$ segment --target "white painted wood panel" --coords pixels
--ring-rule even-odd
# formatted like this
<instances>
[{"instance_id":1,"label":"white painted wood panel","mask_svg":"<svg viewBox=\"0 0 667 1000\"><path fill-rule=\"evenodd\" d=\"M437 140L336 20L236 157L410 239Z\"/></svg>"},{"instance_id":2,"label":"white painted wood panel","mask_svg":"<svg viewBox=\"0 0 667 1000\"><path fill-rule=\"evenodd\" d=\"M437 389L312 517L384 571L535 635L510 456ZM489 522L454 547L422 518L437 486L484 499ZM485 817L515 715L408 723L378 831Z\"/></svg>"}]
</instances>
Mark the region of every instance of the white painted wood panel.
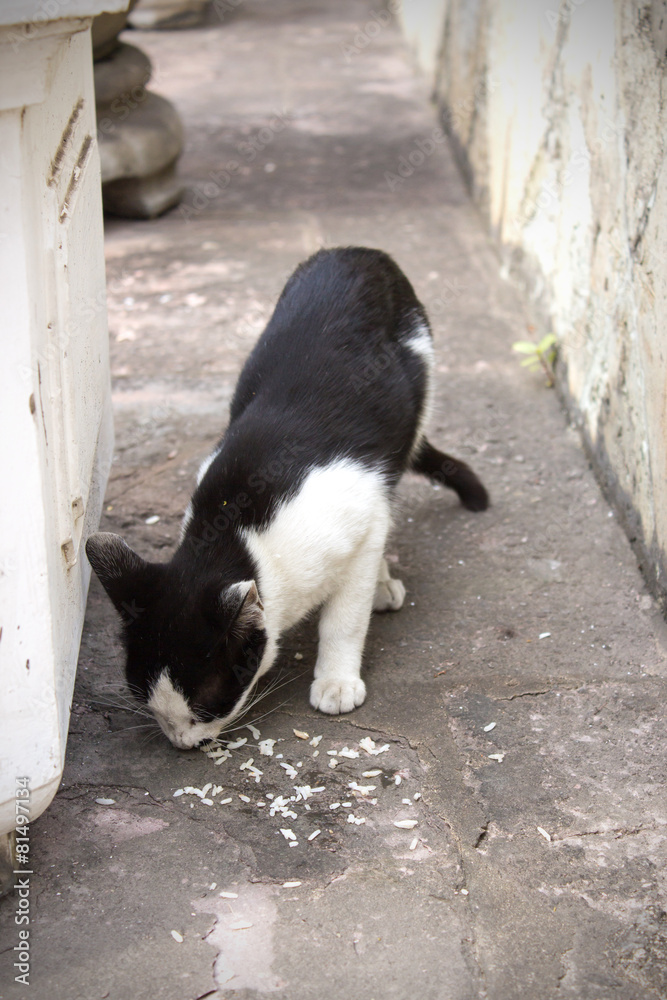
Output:
<instances>
[{"instance_id":1,"label":"white painted wood panel","mask_svg":"<svg viewBox=\"0 0 667 1000\"><path fill-rule=\"evenodd\" d=\"M33 820L48 805L57 789L63 769L71 699L90 573L81 542L97 525L112 452L112 440L100 174L95 134L95 111L89 19L79 18L0 27L0 332L0 678L0 834L13 830L15 778L22 775L30 779ZM0 23L11 5L0 4ZM60 17L68 4L59 4Z\"/></svg>"}]
</instances>

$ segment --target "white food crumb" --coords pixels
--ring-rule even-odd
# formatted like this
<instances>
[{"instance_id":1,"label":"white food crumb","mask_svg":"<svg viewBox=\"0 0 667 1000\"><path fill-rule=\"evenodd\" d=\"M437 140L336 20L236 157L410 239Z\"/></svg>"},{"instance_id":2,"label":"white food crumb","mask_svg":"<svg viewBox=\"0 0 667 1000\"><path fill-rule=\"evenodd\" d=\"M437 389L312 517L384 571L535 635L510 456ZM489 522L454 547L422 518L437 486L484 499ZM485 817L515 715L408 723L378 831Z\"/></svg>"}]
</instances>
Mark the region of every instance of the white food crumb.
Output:
<instances>
[{"instance_id":1,"label":"white food crumb","mask_svg":"<svg viewBox=\"0 0 667 1000\"><path fill-rule=\"evenodd\" d=\"M420 799L421 798L421 794L422 793L418 792L413 795L413 799L416 801Z\"/></svg>"},{"instance_id":2,"label":"white food crumb","mask_svg":"<svg viewBox=\"0 0 667 1000\"><path fill-rule=\"evenodd\" d=\"M309 734L305 732L297 730L298 729L293 729L293 733L298 739L305 740L309 740Z\"/></svg>"},{"instance_id":3,"label":"white food crumb","mask_svg":"<svg viewBox=\"0 0 667 1000\"><path fill-rule=\"evenodd\" d=\"M377 785L360 785L355 781L350 781L347 786L354 791L358 792L362 795L366 795L370 792L376 789Z\"/></svg>"},{"instance_id":4,"label":"white food crumb","mask_svg":"<svg viewBox=\"0 0 667 1000\"><path fill-rule=\"evenodd\" d=\"M288 881L284 883L283 882L283 887L286 888L294 888L302 885L302 882L297 880L293 880L295 881Z\"/></svg>"},{"instance_id":5,"label":"white food crumb","mask_svg":"<svg viewBox=\"0 0 667 1000\"><path fill-rule=\"evenodd\" d=\"M298 773L296 768L291 765L287 763L281 762L280 766L286 770L290 778L296 777Z\"/></svg>"},{"instance_id":6,"label":"white food crumb","mask_svg":"<svg viewBox=\"0 0 667 1000\"><path fill-rule=\"evenodd\" d=\"M182 795L184 794L184 790L185 789L182 788L178 789L173 793L173 797L177 797Z\"/></svg>"},{"instance_id":7,"label":"white food crumb","mask_svg":"<svg viewBox=\"0 0 667 1000\"><path fill-rule=\"evenodd\" d=\"M463 888L460 890L460 894L465 896L469 894L469 890Z\"/></svg>"},{"instance_id":8,"label":"white food crumb","mask_svg":"<svg viewBox=\"0 0 667 1000\"><path fill-rule=\"evenodd\" d=\"M319 750L315 750L312 755L313 758L315 758L319 756Z\"/></svg>"},{"instance_id":9,"label":"white food crumb","mask_svg":"<svg viewBox=\"0 0 667 1000\"><path fill-rule=\"evenodd\" d=\"M244 920L238 920L231 924L230 927L233 930L242 930L251 928L253 925L252 923Z\"/></svg>"},{"instance_id":10,"label":"white food crumb","mask_svg":"<svg viewBox=\"0 0 667 1000\"><path fill-rule=\"evenodd\" d=\"M307 837L308 841L311 841L321 834L321 830L320 829L316 829Z\"/></svg>"},{"instance_id":11,"label":"white food crumb","mask_svg":"<svg viewBox=\"0 0 667 1000\"><path fill-rule=\"evenodd\" d=\"M231 757L231 754L227 749L222 756L221 754L215 761L215 765L218 766Z\"/></svg>"},{"instance_id":12,"label":"white food crumb","mask_svg":"<svg viewBox=\"0 0 667 1000\"><path fill-rule=\"evenodd\" d=\"M503 753L499 753L495 754L492 754L488 755L488 758L500 762L504 759L505 754Z\"/></svg>"},{"instance_id":13,"label":"white food crumb","mask_svg":"<svg viewBox=\"0 0 667 1000\"><path fill-rule=\"evenodd\" d=\"M347 817L347 822L352 823L358 825L364 824L366 821L364 817L355 817L354 813L349 813Z\"/></svg>"},{"instance_id":14,"label":"white food crumb","mask_svg":"<svg viewBox=\"0 0 667 1000\"><path fill-rule=\"evenodd\" d=\"M409 847L410 850L413 851L415 850L417 846L419 841L419 837L415 837L412 841Z\"/></svg>"},{"instance_id":15,"label":"white food crumb","mask_svg":"<svg viewBox=\"0 0 667 1000\"><path fill-rule=\"evenodd\" d=\"M329 761L329 767L333 769L334 768L338 765L339 761L333 758Z\"/></svg>"},{"instance_id":16,"label":"white food crumb","mask_svg":"<svg viewBox=\"0 0 667 1000\"><path fill-rule=\"evenodd\" d=\"M145 519L145 524L148 525L152 525L157 523L160 519L161 518L157 515L153 515Z\"/></svg>"},{"instance_id":17,"label":"white food crumb","mask_svg":"<svg viewBox=\"0 0 667 1000\"><path fill-rule=\"evenodd\" d=\"M232 742L228 742L226 745L229 750L237 749L245 745L248 741L247 737L242 737L237 740Z\"/></svg>"},{"instance_id":18,"label":"white food crumb","mask_svg":"<svg viewBox=\"0 0 667 1000\"><path fill-rule=\"evenodd\" d=\"M302 660L303 658L303 654L299 652L296 652L294 655L294 659L298 660Z\"/></svg>"},{"instance_id":19,"label":"white food crumb","mask_svg":"<svg viewBox=\"0 0 667 1000\"><path fill-rule=\"evenodd\" d=\"M296 841L290 841L288 846L291 847L297 847L298 845L298 841L294 840Z\"/></svg>"},{"instance_id":20,"label":"white food crumb","mask_svg":"<svg viewBox=\"0 0 667 1000\"><path fill-rule=\"evenodd\" d=\"M115 804L116 799L110 798L96 798L95 801L97 804L104 805L108 805Z\"/></svg>"},{"instance_id":21,"label":"white food crumb","mask_svg":"<svg viewBox=\"0 0 667 1000\"><path fill-rule=\"evenodd\" d=\"M537 829L540 834L549 842L551 842L551 835L543 828L539 826L538 825Z\"/></svg>"},{"instance_id":22,"label":"white food crumb","mask_svg":"<svg viewBox=\"0 0 667 1000\"><path fill-rule=\"evenodd\" d=\"M290 802L292 800L285 799L283 795L273 796L273 800L270 807L270 815L273 816L279 811L284 818L297 818L296 813L289 808Z\"/></svg>"},{"instance_id":23,"label":"white food crumb","mask_svg":"<svg viewBox=\"0 0 667 1000\"><path fill-rule=\"evenodd\" d=\"M412 804L412 800L411 800L408 798L403 798L402 801L403 804L408 804L408 805Z\"/></svg>"},{"instance_id":24,"label":"white food crumb","mask_svg":"<svg viewBox=\"0 0 667 1000\"><path fill-rule=\"evenodd\" d=\"M329 750L325 752L331 756L337 756L338 752L337 750Z\"/></svg>"},{"instance_id":25,"label":"white food crumb","mask_svg":"<svg viewBox=\"0 0 667 1000\"><path fill-rule=\"evenodd\" d=\"M214 804L213 800L209 799L210 798L203 797L201 800L202 803L211 806L215 805Z\"/></svg>"},{"instance_id":26,"label":"white food crumb","mask_svg":"<svg viewBox=\"0 0 667 1000\"><path fill-rule=\"evenodd\" d=\"M396 786L400 785L402 780L401 775L395 773L394 777L394 781Z\"/></svg>"},{"instance_id":27,"label":"white food crumb","mask_svg":"<svg viewBox=\"0 0 667 1000\"><path fill-rule=\"evenodd\" d=\"M493 722L483 727L483 731L485 732L489 732L493 730L496 726L496 722Z\"/></svg>"},{"instance_id":28,"label":"white food crumb","mask_svg":"<svg viewBox=\"0 0 667 1000\"><path fill-rule=\"evenodd\" d=\"M322 739L322 735L319 735L310 740L310 745L314 747L317 747Z\"/></svg>"},{"instance_id":29,"label":"white food crumb","mask_svg":"<svg viewBox=\"0 0 667 1000\"><path fill-rule=\"evenodd\" d=\"M231 803L233 798L229 797L221 800L220 799L218 804L222 805L225 804Z\"/></svg>"},{"instance_id":30,"label":"white food crumb","mask_svg":"<svg viewBox=\"0 0 667 1000\"><path fill-rule=\"evenodd\" d=\"M381 769L375 769L368 771L362 772L362 776L367 778L370 777L375 777L381 775L382 773Z\"/></svg>"},{"instance_id":31,"label":"white food crumb","mask_svg":"<svg viewBox=\"0 0 667 1000\"><path fill-rule=\"evenodd\" d=\"M313 788L307 784L303 786L293 786L297 796L296 801L305 800L311 797L316 793L325 791L325 786L320 786Z\"/></svg>"},{"instance_id":32,"label":"white food crumb","mask_svg":"<svg viewBox=\"0 0 667 1000\"><path fill-rule=\"evenodd\" d=\"M549 632L546 632L539 634L539 639L541 639L546 638L551 636L551 633Z\"/></svg>"},{"instance_id":33,"label":"white food crumb","mask_svg":"<svg viewBox=\"0 0 667 1000\"><path fill-rule=\"evenodd\" d=\"M292 830L288 828L281 828L280 831L286 840L292 841L296 841L296 836Z\"/></svg>"},{"instance_id":34,"label":"white food crumb","mask_svg":"<svg viewBox=\"0 0 667 1000\"><path fill-rule=\"evenodd\" d=\"M342 807L347 808L351 808L352 804L352 802L348 801L341 803Z\"/></svg>"},{"instance_id":35,"label":"white food crumb","mask_svg":"<svg viewBox=\"0 0 667 1000\"><path fill-rule=\"evenodd\" d=\"M406 819L404 820L400 820L394 821L394 826L401 829L412 829L418 825L418 820L414 819Z\"/></svg>"},{"instance_id":36,"label":"white food crumb","mask_svg":"<svg viewBox=\"0 0 667 1000\"><path fill-rule=\"evenodd\" d=\"M258 743L259 750L261 755L268 756L273 756L273 747L277 741L274 739L264 739Z\"/></svg>"},{"instance_id":37,"label":"white food crumb","mask_svg":"<svg viewBox=\"0 0 667 1000\"><path fill-rule=\"evenodd\" d=\"M250 802L251 801L249 796L239 793L239 797L242 801L246 802Z\"/></svg>"},{"instance_id":38,"label":"white food crumb","mask_svg":"<svg viewBox=\"0 0 667 1000\"><path fill-rule=\"evenodd\" d=\"M252 735L255 740L259 740L261 734L258 728L251 724L247 724L245 728L248 728Z\"/></svg>"},{"instance_id":39,"label":"white food crumb","mask_svg":"<svg viewBox=\"0 0 667 1000\"><path fill-rule=\"evenodd\" d=\"M171 932L172 939L173 938L176 942L181 943L184 941L183 935L178 932L179 931L173 930Z\"/></svg>"},{"instance_id":40,"label":"white food crumb","mask_svg":"<svg viewBox=\"0 0 667 1000\"><path fill-rule=\"evenodd\" d=\"M217 886L217 884L218 883L214 882L210 885L209 889L212 891L213 889L214 891Z\"/></svg>"},{"instance_id":41,"label":"white food crumb","mask_svg":"<svg viewBox=\"0 0 667 1000\"><path fill-rule=\"evenodd\" d=\"M338 755L344 757L351 759L358 758L360 755L359 751L351 749L346 746L339 751L338 750Z\"/></svg>"},{"instance_id":42,"label":"white food crumb","mask_svg":"<svg viewBox=\"0 0 667 1000\"><path fill-rule=\"evenodd\" d=\"M366 737L359 741L359 745L371 755L376 755L388 751L390 748L389 744L385 744L381 747L377 747L375 742L370 737Z\"/></svg>"},{"instance_id":43,"label":"white food crumb","mask_svg":"<svg viewBox=\"0 0 667 1000\"><path fill-rule=\"evenodd\" d=\"M340 805L339 801L334 803L331 803L329 807L331 811L340 808L341 803Z\"/></svg>"},{"instance_id":44,"label":"white food crumb","mask_svg":"<svg viewBox=\"0 0 667 1000\"><path fill-rule=\"evenodd\" d=\"M219 896L223 898L234 899L238 898L238 893L230 891L223 891L219 893Z\"/></svg>"},{"instance_id":45,"label":"white food crumb","mask_svg":"<svg viewBox=\"0 0 667 1000\"><path fill-rule=\"evenodd\" d=\"M213 783L211 782L207 782L201 790L203 794L203 796L206 796L211 788L213 787Z\"/></svg>"}]
</instances>

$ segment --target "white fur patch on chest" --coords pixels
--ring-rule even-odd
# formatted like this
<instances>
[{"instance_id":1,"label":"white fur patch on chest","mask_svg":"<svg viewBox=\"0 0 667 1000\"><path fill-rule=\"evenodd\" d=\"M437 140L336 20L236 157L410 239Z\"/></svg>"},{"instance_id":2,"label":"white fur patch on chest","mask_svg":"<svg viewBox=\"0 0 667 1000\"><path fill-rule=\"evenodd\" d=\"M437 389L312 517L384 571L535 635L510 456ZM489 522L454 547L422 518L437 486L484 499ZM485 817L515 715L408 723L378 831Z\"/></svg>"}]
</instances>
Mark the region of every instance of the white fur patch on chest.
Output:
<instances>
[{"instance_id":1,"label":"white fur patch on chest","mask_svg":"<svg viewBox=\"0 0 667 1000\"><path fill-rule=\"evenodd\" d=\"M258 565L260 590L271 630L281 631L301 619L329 596L378 524L390 525L390 507L387 488L380 472L369 469L359 462L349 459L341 459L328 466L312 469L296 494L281 506L268 526L262 530L247 530L244 534L250 552Z\"/></svg>"}]
</instances>

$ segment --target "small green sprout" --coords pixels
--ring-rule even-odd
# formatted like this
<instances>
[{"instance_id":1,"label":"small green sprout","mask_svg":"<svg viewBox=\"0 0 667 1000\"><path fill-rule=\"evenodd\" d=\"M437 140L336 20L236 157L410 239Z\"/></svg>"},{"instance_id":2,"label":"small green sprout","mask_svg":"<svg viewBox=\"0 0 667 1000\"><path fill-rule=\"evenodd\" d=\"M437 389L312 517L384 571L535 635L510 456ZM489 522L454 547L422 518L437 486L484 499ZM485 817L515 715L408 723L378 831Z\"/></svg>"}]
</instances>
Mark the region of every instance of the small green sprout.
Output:
<instances>
[{"instance_id":1,"label":"small green sprout","mask_svg":"<svg viewBox=\"0 0 667 1000\"><path fill-rule=\"evenodd\" d=\"M538 344L528 341L517 341L511 347L516 352L527 356L521 361L521 366L526 367L533 371L543 370L547 377L547 387L553 387L555 380L554 370L553 366L556 358L556 336L552 332L541 339Z\"/></svg>"}]
</instances>

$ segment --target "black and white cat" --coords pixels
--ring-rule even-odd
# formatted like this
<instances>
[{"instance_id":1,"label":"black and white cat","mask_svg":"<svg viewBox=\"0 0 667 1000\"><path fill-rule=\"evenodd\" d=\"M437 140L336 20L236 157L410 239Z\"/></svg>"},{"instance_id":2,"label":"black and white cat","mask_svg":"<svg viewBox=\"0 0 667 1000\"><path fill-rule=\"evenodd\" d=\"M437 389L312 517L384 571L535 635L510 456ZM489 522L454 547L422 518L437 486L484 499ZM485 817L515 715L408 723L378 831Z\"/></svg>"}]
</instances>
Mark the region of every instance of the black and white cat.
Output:
<instances>
[{"instance_id":1,"label":"black and white cat","mask_svg":"<svg viewBox=\"0 0 667 1000\"><path fill-rule=\"evenodd\" d=\"M454 489L467 509L485 510L489 495L469 466L434 449L423 436L429 408L433 351L428 319L407 278L385 252L362 248L321 250L296 269L284 288L271 319L242 370L231 405L229 425L220 443L199 469L196 488L183 521L180 543L168 564L147 563L116 534L96 533L86 543L88 558L121 617L128 685L146 702L174 746L188 749L216 736L243 710L256 683L275 662L281 635L315 609L320 609L318 654L310 694L311 705L328 714L347 713L363 702L367 691L360 675L363 647L372 611L399 610L406 594L401 582L390 577L383 551L392 520L392 498L401 475L409 468Z\"/></svg>"}]
</instances>

